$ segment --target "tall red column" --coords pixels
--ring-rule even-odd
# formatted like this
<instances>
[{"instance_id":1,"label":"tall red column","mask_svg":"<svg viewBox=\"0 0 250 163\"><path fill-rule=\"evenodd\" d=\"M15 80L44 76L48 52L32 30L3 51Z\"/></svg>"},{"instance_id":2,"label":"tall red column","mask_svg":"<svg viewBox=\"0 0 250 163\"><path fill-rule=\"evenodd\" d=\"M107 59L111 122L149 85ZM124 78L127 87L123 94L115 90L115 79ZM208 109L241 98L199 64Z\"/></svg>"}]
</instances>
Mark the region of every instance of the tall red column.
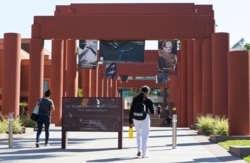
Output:
<instances>
[{"instance_id":1,"label":"tall red column","mask_svg":"<svg viewBox=\"0 0 250 163\"><path fill-rule=\"evenodd\" d=\"M212 68L211 66L212 62L212 58L211 51L212 53L211 44L211 38L206 38L208 39L204 39L202 43L202 113L207 114L212 114L212 72Z\"/></svg>"},{"instance_id":2,"label":"tall red column","mask_svg":"<svg viewBox=\"0 0 250 163\"><path fill-rule=\"evenodd\" d=\"M91 90L93 86L92 79L93 73L91 69L88 70L89 74L88 78L89 82L88 80L89 85L88 86L88 90L89 94L88 97L92 97L92 91Z\"/></svg>"},{"instance_id":3,"label":"tall red column","mask_svg":"<svg viewBox=\"0 0 250 163\"><path fill-rule=\"evenodd\" d=\"M55 111L52 114L52 122L56 124L54 125L61 125L62 111L62 106L63 88L63 63L64 57L63 59L64 49L64 41L62 40L52 40L52 48L51 71L51 89L52 93L51 98L53 99L55 107Z\"/></svg>"},{"instance_id":4,"label":"tall red column","mask_svg":"<svg viewBox=\"0 0 250 163\"><path fill-rule=\"evenodd\" d=\"M169 89L169 102L174 102L176 106L177 102L178 94L178 90L177 92L178 88L177 90L178 82L177 84L178 80L177 74L170 74Z\"/></svg>"},{"instance_id":5,"label":"tall red column","mask_svg":"<svg viewBox=\"0 0 250 163\"><path fill-rule=\"evenodd\" d=\"M180 106L178 110L178 118L180 122L180 127L186 127L188 126L187 119L187 42L186 40L182 40L181 43L181 49L180 64L178 67L180 71L178 72L178 76L180 76L180 85L178 88L180 91L180 95L179 93L180 98L180 102L179 106Z\"/></svg>"},{"instance_id":6,"label":"tall red column","mask_svg":"<svg viewBox=\"0 0 250 163\"><path fill-rule=\"evenodd\" d=\"M103 89L104 93L104 97L108 97L109 87L109 83L108 85L109 82L107 78L105 76L103 79L104 84L103 82L104 86L103 88L105 89Z\"/></svg>"},{"instance_id":7,"label":"tall red column","mask_svg":"<svg viewBox=\"0 0 250 163\"><path fill-rule=\"evenodd\" d=\"M200 39L196 39L195 41L194 39L193 56L193 88L194 106L194 120L196 123L196 119L198 115L202 113L202 77L202 40Z\"/></svg>"},{"instance_id":8,"label":"tall red column","mask_svg":"<svg viewBox=\"0 0 250 163\"><path fill-rule=\"evenodd\" d=\"M31 113L38 100L39 97L40 99L43 95L43 90L44 66L44 59L43 52L44 40L43 40L39 38L32 38L31 41L30 46L30 57L29 62L30 60L29 69L29 86L28 101L28 105L29 113Z\"/></svg>"},{"instance_id":9,"label":"tall red column","mask_svg":"<svg viewBox=\"0 0 250 163\"><path fill-rule=\"evenodd\" d=\"M112 94L112 79L107 79L108 83L107 82L108 86L107 84L108 90L108 96L106 97L113 97Z\"/></svg>"},{"instance_id":10,"label":"tall red column","mask_svg":"<svg viewBox=\"0 0 250 163\"><path fill-rule=\"evenodd\" d=\"M91 69L91 84L92 86L90 90L91 91L91 95L92 97L96 97L96 87L97 79L96 81L97 74L96 76L97 70L95 69Z\"/></svg>"},{"instance_id":11,"label":"tall red column","mask_svg":"<svg viewBox=\"0 0 250 163\"><path fill-rule=\"evenodd\" d=\"M14 117L17 118L19 114L20 91L20 68L21 63L20 56L21 42L21 38L20 34L14 33L5 33L4 36L4 50L2 64L2 80L2 92L2 114L5 116L9 114L10 113L14 113Z\"/></svg>"},{"instance_id":12,"label":"tall red column","mask_svg":"<svg viewBox=\"0 0 250 163\"><path fill-rule=\"evenodd\" d=\"M193 40L187 40L187 106L188 114L187 112L188 118L188 126L189 126L193 125L195 121L194 118L194 108L193 87Z\"/></svg>"},{"instance_id":13,"label":"tall red column","mask_svg":"<svg viewBox=\"0 0 250 163\"><path fill-rule=\"evenodd\" d=\"M96 97L100 97L99 94L99 88L100 76L99 71L100 73L99 68L99 67L97 64L95 76L96 76L96 81L95 88L96 86L95 91L96 91L95 94Z\"/></svg>"},{"instance_id":14,"label":"tall red column","mask_svg":"<svg viewBox=\"0 0 250 163\"><path fill-rule=\"evenodd\" d=\"M249 92L250 84L250 68L249 70L250 64L250 52L248 51L232 51L228 53L228 106L229 128L229 135L249 135L250 133L250 90Z\"/></svg>"},{"instance_id":15,"label":"tall red column","mask_svg":"<svg viewBox=\"0 0 250 163\"><path fill-rule=\"evenodd\" d=\"M215 33L213 34L212 35L212 111L214 115L221 116L227 116L228 112L228 92L227 63L227 53L229 50L229 34L227 33Z\"/></svg>"},{"instance_id":16,"label":"tall red column","mask_svg":"<svg viewBox=\"0 0 250 163\"><path fill-rule=\"evenodd\" d=\"M113 93L114 97L119 97L119 94L117 86L118 86L118 80L116 79L114 80L113 81Z\"/></svg>"},{"instance_id":17,"label":"tall red column","mask_svg":"<svg viewBox=\"0 0 250 163\"><path fill-rule=\"evenodd\" d=\"M89 83L90 79L89 78L90 74L90 70L88 69L81 69L80 72L82 75L82 81L81 85L83 93L83 97L89 97L90 94L89 89Z\"/></svg>"},{"instance_id":18,"label":"tall red column","mask_svg":"<svg viewBox=\"0 0 250 163\"><path fill-rule=\"evenodd\" d=\"M105 64L99 64L98 67L99 71L98 69L98 75L99 73L98 78L98 88L97 93L98 91L98 97L104 97L104 78Z\"/></svg>"},{"instance_id":19,"label":"tall red column","mask_svg":"<svg viewBox=\"0 0 250 163\"><path fill-rule=\"evenodd\" d=\"M76 62L76 56L77 58L76 51L76 41L74 40L67 40L66 43L66 52L65 67L65 75L64 80L65 84L65 96L68 97L75 97L77 96L78 84L77 65Z\"/></svg>"}]
</instances>

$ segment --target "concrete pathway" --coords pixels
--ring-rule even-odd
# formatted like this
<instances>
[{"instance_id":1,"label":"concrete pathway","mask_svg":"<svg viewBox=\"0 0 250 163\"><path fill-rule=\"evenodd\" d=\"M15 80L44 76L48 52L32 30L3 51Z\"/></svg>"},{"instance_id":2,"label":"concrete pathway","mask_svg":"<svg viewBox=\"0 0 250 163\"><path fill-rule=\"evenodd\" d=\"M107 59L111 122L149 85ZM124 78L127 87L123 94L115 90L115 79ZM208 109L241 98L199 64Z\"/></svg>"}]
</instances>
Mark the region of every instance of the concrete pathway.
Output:
<instances>
[{"instance_id":1,"label":"concrete pathway","mask_svg":"<svg viewBox=\"0 0 250 163\"><path fill-rule=\"evenodd\" d=\"M177 131L176 148L173 148L172 141L172 128L166 127L151 127L150 137L148 144L148 158L137 158L136 155L137 151L136 146L136 138L130 139L128 137L128 127L123 127L123 149L118 149L118 132L68 132L68 144L66 149L61 149L61 127L52 127L50 134L50 146L46 147L42 143L39 148L35 148L35 137L36 133L34 132L14 136L13 143L13 147L9 148L8 140L7 136L0 136L0 163L52 163L50 162L59 163L95 163L111 162L124 163L135 163L139 162L148 163L192 163L196 162L203 163L217 162L238 163L246 163L241 159L230 154L230 153L218 145L210 142L209 141L207 136L197 135L196 131L185 128L178 128ZM44 131L41 136L41 142L44 142Z\"/></svg>"}]
</instances>

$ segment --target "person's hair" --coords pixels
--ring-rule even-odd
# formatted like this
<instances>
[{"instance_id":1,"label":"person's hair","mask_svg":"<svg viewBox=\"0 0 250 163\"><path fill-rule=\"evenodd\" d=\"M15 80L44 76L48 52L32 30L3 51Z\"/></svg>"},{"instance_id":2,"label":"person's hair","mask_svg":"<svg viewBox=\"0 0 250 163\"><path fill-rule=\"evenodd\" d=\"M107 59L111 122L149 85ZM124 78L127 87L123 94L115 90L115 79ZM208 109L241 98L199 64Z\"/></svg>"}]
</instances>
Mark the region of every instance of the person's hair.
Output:
<instances>
[{"instance_id":1,"label":"person's hair","mask_svg":"<svg viewBox=\"0 0 250 163\"><path fill-rule=\"evenodd\" d=\"M164 40L163 42L162 40L161 47L162 45L161 49L162 48L166 47L166 42L171 42L172 44L172 48L171 49L173 54L177 54L177 41L175 40Z\"/></svg>"},{"instance_id":2,"label":"person's hair","mask_svg":"<svg viewBox=\"0 0 250 163\"><path fill-rule=\"evenodd\" d=\"M145 87L144 85L141 89L141 92L145 93L149 93L150 91L150 87L145 85Z\"/></svg>"},{"instance_id":3,"label":"person's hair","mask_svg":"<svg viewBox=\"0 0 250 163\"><path fill-rule=\"evenodd\" d=\"M173 42L170 40L164 40L162 43L162 47L166 47L166 43L169 42L172 44L173 47Z\"/></svg>"},{"instance_id":4,"label":"person's hair","mask_svg":"<svg viewBox=\"0 0 250 163\"><path fill-rule=\"evenodd\" d=\"M51 91L50 90L46 90L48 91L44 91L46 92L44 93L46 97L49 97L51 95Z\"/></svg>"}]
</instances>

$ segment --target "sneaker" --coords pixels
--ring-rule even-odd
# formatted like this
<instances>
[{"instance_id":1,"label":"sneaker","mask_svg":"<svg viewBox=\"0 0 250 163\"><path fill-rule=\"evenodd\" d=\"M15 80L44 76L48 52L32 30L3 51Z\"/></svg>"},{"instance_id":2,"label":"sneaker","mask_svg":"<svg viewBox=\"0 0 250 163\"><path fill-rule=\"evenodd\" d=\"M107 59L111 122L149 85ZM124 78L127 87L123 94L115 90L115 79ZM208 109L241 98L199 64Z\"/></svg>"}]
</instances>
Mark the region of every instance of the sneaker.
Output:
<instances>
[{"instance_id":1,"label":"sneaker","mask_svg":"<svg viewBox=\"0 0 250 163\"><path fill-rule=\"evenodd\" d=\"M140 157L141 156L141 152L138 152L137 155L137 157Z\"/></svg>"},{"instance_id":2,"label":"sneaker","mask_svg":"<svg viewBox=\"0 0 250 163\"><path fill-rule=\"evenodd\" d=\"M49 147L49 144L47 143L44 145L47 147Z\"/></svg>"},{"instance_id":3,"label":"sneaker","mask_svg":"<svg viewBox=\"0 0 250 163\"><path fill-rule=\"evenodd\" d=\"M39 148L39 143L36 143L36 148Z\"/></svg>"},{"instance_id":4,"label":"sneaker","mask_svg":"<svg viewBox=\"0 0 250 163\"><path fill-rule=\"evenodd\" d=\"M143 155L142 158L148 158L148 156L147 155Z\"/></svg>"}]
</instances>

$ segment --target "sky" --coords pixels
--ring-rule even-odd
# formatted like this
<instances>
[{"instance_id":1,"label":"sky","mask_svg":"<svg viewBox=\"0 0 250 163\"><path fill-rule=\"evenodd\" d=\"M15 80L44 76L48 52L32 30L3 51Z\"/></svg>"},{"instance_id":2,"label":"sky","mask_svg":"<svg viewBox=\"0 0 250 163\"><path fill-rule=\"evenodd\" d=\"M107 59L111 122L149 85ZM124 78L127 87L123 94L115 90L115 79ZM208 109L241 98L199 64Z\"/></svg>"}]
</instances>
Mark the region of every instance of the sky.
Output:
<instances>
[{"instance_id":1,"label":"sky","mask_svg":"<svg viewBox=\"0 0 250 163\"><path fill-rule=\"evenodd\" d=\"M46 0L38 1L34 0L30 1L26 0L22 1L16 0L2 0L0 10L0 39L4 37L4 33L20 33L22 38L31 38L31 25L33 24L34 16L53 16L55 9L56 5L69 5L72 3L187 3L202 4L213 5L214 15L215 22L217 26L215 30L217 32L224 32L229 33L230 43L230 47L231 47L242 38L244 38L246 43L250 43L250 22L248 17L250 16L250 0L239 0L235 1L231 0L120 0L117 2L119 0ZM146 49L157 49L157 43L154 41L147 41L146 44ZM51 50L51 44L50 40L45 42L45 47L47 50Z\"/></svg>"}]
</instances>

